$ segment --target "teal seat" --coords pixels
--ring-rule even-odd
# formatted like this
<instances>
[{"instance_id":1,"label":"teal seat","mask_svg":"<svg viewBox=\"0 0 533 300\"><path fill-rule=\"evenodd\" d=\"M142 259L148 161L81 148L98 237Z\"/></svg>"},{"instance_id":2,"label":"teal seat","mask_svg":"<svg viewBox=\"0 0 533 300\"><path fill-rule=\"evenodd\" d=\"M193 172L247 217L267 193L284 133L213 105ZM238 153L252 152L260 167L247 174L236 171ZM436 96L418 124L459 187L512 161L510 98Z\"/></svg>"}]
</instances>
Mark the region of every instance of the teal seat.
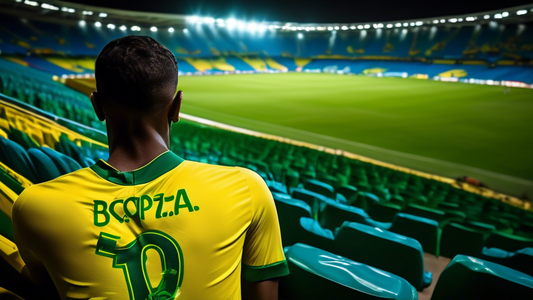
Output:
<instances>
[{"instance_id":1,"label":"teal seat","mask_svg":"<svg viewBox=\"0 0 533 300\"><path fill-rule=\"evenodd\" d=\"M305 217L301 217L300 220L300 227L299 229L300 233L298 237L298 242L313 246L328 251L333 251L333 246L334 235L331 230L325 229L320 226L319 222L313 219Z\"/></svg>"},{"instance_id":2,"label":"teal seat","mask_svg":"<svg viewBox=\"0 0 533 300\"><path fill-rule=\"evenodd\" d=\"M439 225L436 221L429 219L403 213L398 213L389 230L396 233L416 239L422 245L423 251L434 255L439 256L439 244L441 232Z\"/></svg>"},{"instance_id":3,"label":"teal seat","mask_svg":"<svg viewBox=\"0 0 533 300\"><path fill-rule=\"evenodd\" d=\"M358 194L358 190L356 187L348 185L344 185L344 186L339 187L336 189L336 193L343 195L346 199L348 204L352 204L353 203L357 200Z\"/></svg>"},{"instance_id":4,"label":"teal seat","mask_svg":"<svg viewBox=\"0 0 533 300\"><path fill-rule=\"evenodd\" d=\"M450 263L441 274L434 290L431 300L460 299L464 300L485 299L533 299L533 277L526 274L495 263L489 262L481 259L463 255L457 255Z\"/></svg>"},{"instance_id":5,"label":"teal seat","mask_svg":"<svg viewBox=\"0 0 533 300\"><path fill-rule=\"evenodd\" d=\"M409 214L418 216L434 220L438 222L441 227L442 227L446 224L446 220L449 218L444 211L436 210L438 209L433 209L426 207L414 204L409 204L403 212Z\"/></svg>"},{"instance_id":6,"label":"teal seat","mask_svg":"<svg viewBox=\"0 0 533 300\"><path fill-rule=\"evenodd\" d=\"M309 179L304 183L304 187L305 189L322 195L330 199L336 199L335 192L332 186L326 183L313 179Z\"/></svg>"},{"instance_id":7,"label":"teal seat","mask_svg":"<svg viewBox=\"0 0 533 300\"><path fill-rule=\"evenodd\" d=\"M25 133L15 128L11 128L11 130L9 136L10 140L12 140L20 145L26 150L30 149L31 148L38 148L39 146L32 138Z\"/></svg>"},{"instance_id":8,"label":"teal seat","mask_svg":"<svg viewBox=\"0 0 533 300\"><path fill-rule=\"evenodd\" d=\"M35 168L31 160L26 151L23 147L12 141L4 138L0 136L0 160L16 172L24 177L30 181L34 183L38 182Z\"/></svg>"},{"instance_id":9,"label":"teal seat","mask_svg":"<svg viewBox=\"0 0 533 300\"><path fill-rule=\"evenodd\" d=\"M533 248L533 238L531 238L495 231L488 238L485 243L485 247L490 248L497 248L511 252L513 252L525 248Z\"/></svg>"},{"instance_id":10,"label":"teal seat","mask_svg":"<svg viewBox=\"0 0 533 300\"><path fill-rule=\"evenodd\" d=\"M52 160L61 174L65 174L81 169L81 166L73 159L64 154L61 153L53 149L46 147L42 146L40 149Z\"/></svg>"},{"instance_id":11,"label":"teal seat","mask_svg":"<svg viewBox=\"0 0 533 300\"><path fill-rule=\"evenodd\" d=\"M27 152L34 165L37 172L37 178L39 183L51 180L58 177L62 175L50 157L49 157L39 148L30 148Z\"/></svg>"},{"instance_id":12,"label":"teal seat","mask_svg":"<svg viewBox=\"0 0 533 300\"><path fill-rule=\"evenodd\" d=\"M431 272L424 272L424 263L422 246L417 240L384 230L362 224L346 222L336 230L336 234L334 242L334 253L341 255L353 260L381 269L399 276L405 279L418 290L422 290L431 284L432 277Z\"/></svg>"},{"instance_id":13,"label":"teal seat","mask_svg":"<svg viewBox=\"0 0 533 300\"><path fill-rule=\"evenodd\" d=\"M442 232L440 244L440 255L450 258L452 258L459 254L468 255L479 257L484 243L484 234L476 229L470 228L460 224L452 223L444 227Z\"/></svg>"},{"instance_id":14,"label":"teal seat","mask_svg":"<svg viewBox=\"0 0 533 300\"><path fill-rule=\"evenodd\" d=\"M400 299L404 300L419 299L415 288L402 278L375 268L317 248L303 244L298 244L285 248L285 253L291 274L280 279L280 295L282 299L311 299L316 300L329 299Z\"/></svg>"},{"instance_id":15,"label":"teal seat","mask_svg":"<svg viewBox=\"0 0 533 300\"><path fill-rule=\"evenodd\" d=\"M274 201L277 210L283 245L292 245L300 241L301 234L300 225L300 218L305 217L312 218L312 213L308 204L300 200L294 199L287 199L277 194L274 194Z\"/></svg>"},{"instance_id":16,"label":"teal seat","mask_svg":"<svg viewBox=\"0 0 533 300\"><path fill-rule=\"evenodd\" d=\"M533 277L533 248L527 248L521 249L515 252L510 252L503 250L495 248L483 248L480 258L489 261L503 265L516 270L527 274Z\"/></svg>"},{"instance_id":17,"label":"teal seat","mask_svg":"<svg viewBox=\"0 0 533 300\"><path fill-rule=\"evenodd\" d=\"M371 219L365 211L360 208L355 207L347 205L328 199L325 206L320 215L320 224L324 227L333 230L342 225L345 221L354 222L365 224L380 228L386 230L390 228L391 223L384 223L375 221Z\"/></svg>"},{"instance_id":18,"label":"teal seat","mask_svg":"<svg viewBox=\"0 0 533 300\"><path fill-rule=\"evenodd\" d=\"M401 212L402 208L401 206L389 203L376 202L370 209L367 214L374 220L381 222L392 222L396 215L396 214Z\"/></svg>"},{"instance_id":19,"label":"teal seat","mask_svg":"<svg viewBox=\"0 0 533 300\"><path fill-rule=\"evenodd\" d=\"M320 212L324 206L327 199L327 197L317 193L301 188L297 188L292 190L291 194L292 198L304 201L310 206L313 212L313 216L316 220Z\"/></svg>"},{"instance_id":20,"label":"teal seat","mask_svg":"<svg viewBox=\"0 0 533 300\"><path fill-rule=\"evenodd\" d=\"M351 205L361 208L366 211L367 211L376 203L380 202L380 198L375 195L369 192L361 191L359 191L358 194L357 200L355 203L351 203Z\"/></svg>"}]
</instances>

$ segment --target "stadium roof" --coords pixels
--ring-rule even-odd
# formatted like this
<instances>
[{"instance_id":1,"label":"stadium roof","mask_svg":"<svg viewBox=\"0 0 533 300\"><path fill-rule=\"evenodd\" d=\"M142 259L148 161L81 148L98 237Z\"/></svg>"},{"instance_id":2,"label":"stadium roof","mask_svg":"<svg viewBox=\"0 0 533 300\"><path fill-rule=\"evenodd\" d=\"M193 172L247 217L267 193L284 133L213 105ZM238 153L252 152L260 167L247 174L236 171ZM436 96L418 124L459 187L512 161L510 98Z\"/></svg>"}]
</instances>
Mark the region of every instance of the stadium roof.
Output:
<instances>
[{"instance_id":1,"label":"stadium roof","mask_svg":"<svg viewBox=\"0 0 533 300\"><path fill-rule=\"evenodd\" d=\"M111 29L118 28L128 28L134 31L139 31L141 27L157 30L157 28L185 28L192 25L204 24L219 27L232 27L236 29L258 31L265 30L288 31L323 31L377 29L386 28L406 28L424 26L464 26L482 24L491 22L504 23L523 23L533 21L533 3L504 9L457 15L451 15L428 18L412 19L383 22L327 23L309 23L287 22L259 22L248 20L242 20L231 18L227 19L215 18L211 16L206 16L144 12L93 6L63 1L50 0L45 2L29 0L0 0L0 12L6 14L17 16L24 18L64 24L91 23L97 26L106 26Z\"/></svg>"}]
</instances>

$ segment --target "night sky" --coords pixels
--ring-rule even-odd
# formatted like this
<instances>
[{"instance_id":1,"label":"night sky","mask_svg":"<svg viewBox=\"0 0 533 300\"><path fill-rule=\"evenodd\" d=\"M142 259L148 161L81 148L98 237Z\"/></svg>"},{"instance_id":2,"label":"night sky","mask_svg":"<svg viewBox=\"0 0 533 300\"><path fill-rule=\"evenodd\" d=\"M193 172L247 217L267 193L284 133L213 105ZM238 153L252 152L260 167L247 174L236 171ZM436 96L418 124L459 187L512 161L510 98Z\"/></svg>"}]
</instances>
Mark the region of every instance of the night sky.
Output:
<instances>
[{"instance_id":1,"label":"night sky","mask_svg":"<svg viewBox=\"0 0 533 300\"><path fill-rule=\"evenodd\" d=\"M482 1L466 0L416 0L392 1L388 0L342 1L335 0L323 1L283 0L258 1L250 0L196 0L182 1L160 0L139 1L117 0L76 0L68 1L96 6L140 11L207 16L218 18L227 18L231 17L247 21L269 21L322 23L361 22L378 22L433 17L471 13L504 8L532 3L532 0L524 1L515 0L497 1L488 0Z\"/></svg>"}]
</instances>

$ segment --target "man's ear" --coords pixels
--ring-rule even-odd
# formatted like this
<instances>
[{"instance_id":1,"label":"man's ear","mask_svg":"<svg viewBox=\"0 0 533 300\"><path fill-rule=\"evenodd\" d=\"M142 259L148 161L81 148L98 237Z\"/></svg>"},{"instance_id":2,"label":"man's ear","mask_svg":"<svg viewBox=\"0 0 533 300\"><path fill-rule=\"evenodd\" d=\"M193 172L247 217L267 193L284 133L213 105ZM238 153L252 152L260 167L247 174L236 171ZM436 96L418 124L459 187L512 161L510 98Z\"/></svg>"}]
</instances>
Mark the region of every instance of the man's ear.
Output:
<instances>
[{"instance_id":1,"label":"man's ear","mask_svg":"<svg viewBox=\"0 0 533 300\"><path fill-rule=\"evenodd\" d=\"M168 119L172 121L173 122L178 122L179 120L179 113L181 108L181 104L183 99L183 93L180 89L172 101L169 108L168 115Z\"/></svg>"},{"instance_id":2,"label":"man's ear","mask_svg":"<svg viewBox=\"0 0 533 300\"><path fill-rule=\"evenodd\" d=\"M99 97L97 92L95 91L96 92L92 92L90 98L93 108L97 116L97 117L100 121L104 121L106 119L104 111L101 105Z\"/></svg>"}]
</instances>

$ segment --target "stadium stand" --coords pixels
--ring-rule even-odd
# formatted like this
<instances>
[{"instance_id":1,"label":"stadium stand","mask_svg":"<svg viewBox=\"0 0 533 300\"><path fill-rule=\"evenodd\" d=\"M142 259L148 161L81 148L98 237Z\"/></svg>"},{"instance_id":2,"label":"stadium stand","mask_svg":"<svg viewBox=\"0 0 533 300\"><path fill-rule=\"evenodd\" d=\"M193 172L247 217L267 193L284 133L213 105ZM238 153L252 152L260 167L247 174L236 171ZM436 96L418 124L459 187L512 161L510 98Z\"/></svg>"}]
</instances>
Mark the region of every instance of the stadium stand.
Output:
<instances>
[{"instance_id":1,"label":"stadium stand","mask_svg":"<svg viewBox=\"0 0 533 300\"><path fill-rule=\"evenodd\" d=\"M184 120L173 130L170 149L185 159L214 164L245 167L256 171L265 181L273 193L291 275L280 282L283 299L322 298L403 299L417 299L416 290L424 290L432 281L431 274L424 270L426 254L454 259L437 281L433 299L490 297L497 295L506 298L531 294L533 282L531 269L533 240L533 212L485 195L473 193L436 179L314 148ZM24 264L13 241L11 206L24 188L91 165L96 161L108 157L104 124L97 120L85 95L53 79L51 75L84 75L94 73L93 60L105 43L128 33L75 24L63 25L6 15L2 14L0 37L0 249L0 274L8 274L9 280L0 279L0 297L4 288L28 298L36 297L23 288L29 284L20 275ZM260 38L243 35L239 37L223 32L219 35L206 30L203 34L192 30L157 36L178 58L181 74L288 71L350 73L371 76L469 78L503 81L516 81L533 84L532 24L507 24L501 29L488 23L476 26L428 27L378 30L337 32L333 40L331 32L309 32L301 41L291 32L267 33ZM467 286L464 282L477 282Z\"/></svg>"}]
</instances>

